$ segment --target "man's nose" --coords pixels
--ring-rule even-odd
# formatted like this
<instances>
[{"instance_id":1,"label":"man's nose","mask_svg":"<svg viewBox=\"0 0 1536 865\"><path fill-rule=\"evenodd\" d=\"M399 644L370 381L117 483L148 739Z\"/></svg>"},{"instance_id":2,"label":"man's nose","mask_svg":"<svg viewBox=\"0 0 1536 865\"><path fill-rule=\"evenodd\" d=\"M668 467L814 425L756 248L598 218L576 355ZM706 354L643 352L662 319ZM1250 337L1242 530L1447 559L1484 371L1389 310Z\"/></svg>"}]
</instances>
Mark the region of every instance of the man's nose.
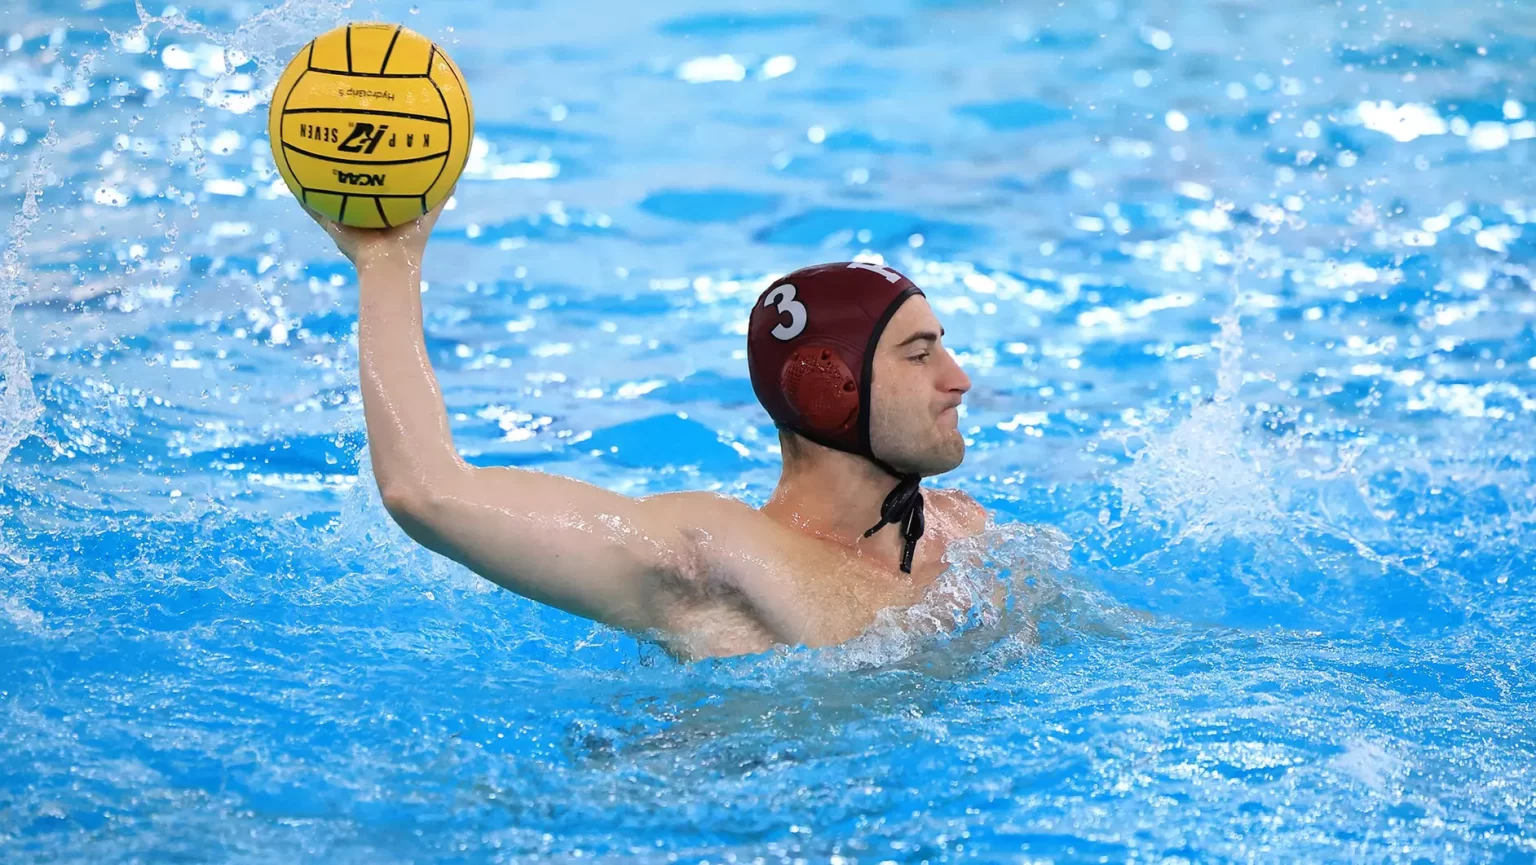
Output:
<instances>
[{"instance_id":1,"label":"man's nose","mask_svg":"<svg viewBox=\"0 0 1536 865\"><path fill-rule=\"evenodd\" d=\"M949 367L948 374L944 382L946 390L957 390L962 394L967 392L973 387L969 377L951 352L946 349L944 353L949 358Z\"/></svg>"}]
</instances>

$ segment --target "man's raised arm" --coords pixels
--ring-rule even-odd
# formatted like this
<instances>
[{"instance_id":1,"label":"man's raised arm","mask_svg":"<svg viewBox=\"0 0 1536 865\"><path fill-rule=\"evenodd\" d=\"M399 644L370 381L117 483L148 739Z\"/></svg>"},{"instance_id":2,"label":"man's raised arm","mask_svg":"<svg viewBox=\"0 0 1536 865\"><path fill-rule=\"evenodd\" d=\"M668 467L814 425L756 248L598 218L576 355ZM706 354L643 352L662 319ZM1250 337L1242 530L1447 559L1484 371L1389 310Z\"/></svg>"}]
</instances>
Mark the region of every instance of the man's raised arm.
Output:
<instances>
[{"instance_id":1,"label":"man's raised arm","mask_svg":"<svg viewBox=\"0 0 1536 865\"><path fill-rule=\"evenodd\" d=\"M519 469L471 467L461 459L453 446L449 419L425 345L420 297L420 267L427 240L440 208L414 224L386 230L351 229L317 218L358 270L360 286L359 319L360 372L372 466L387 510L412 539L514 592L579 615L636 631L667 627L670 607L696 578L695 544L682 529L691 510L670 496L638 501L571 479Z\"/></svg>"}]
</instances>

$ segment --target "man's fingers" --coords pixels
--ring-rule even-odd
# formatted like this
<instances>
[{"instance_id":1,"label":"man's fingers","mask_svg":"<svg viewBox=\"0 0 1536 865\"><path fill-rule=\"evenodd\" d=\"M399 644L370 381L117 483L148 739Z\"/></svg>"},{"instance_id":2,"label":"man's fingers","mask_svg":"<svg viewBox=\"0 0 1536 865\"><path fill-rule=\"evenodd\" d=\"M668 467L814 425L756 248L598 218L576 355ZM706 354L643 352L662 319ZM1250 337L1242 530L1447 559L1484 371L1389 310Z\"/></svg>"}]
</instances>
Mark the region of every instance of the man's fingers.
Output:
<instances>
[{"instance_id":1,"label":"man's fingers","mask_svg":"<svg viewBox=\"0 0 1536 865\"><path fill-rule=\"evenodd\" d=\"M337 237L337 226L335 222L329 218L311 209L307 206L301 206L304 212L333 238Z\"/></svg>"},{"instance_id":2,"label":"man's fingers","mask_svg":"<svg viewBox=\"0 0 1536 865\"><path fill-rule=\"evenodd\" d=\"M301 209L311 218L324 227L329 220L321 214L313 210L306 204L300 202Z\"/></svg>"},{"instance_id":3,"label":"man's fingers","mask_svg":"<svg viewBox=\"0 0 1536 865\"><path fill-rule=\"evenodd\" d=\"M451 191L441 201L420 218L419 223L423 231L430 233L449 200L451 200L456 189Z\"/></svg>"}]
</instances>

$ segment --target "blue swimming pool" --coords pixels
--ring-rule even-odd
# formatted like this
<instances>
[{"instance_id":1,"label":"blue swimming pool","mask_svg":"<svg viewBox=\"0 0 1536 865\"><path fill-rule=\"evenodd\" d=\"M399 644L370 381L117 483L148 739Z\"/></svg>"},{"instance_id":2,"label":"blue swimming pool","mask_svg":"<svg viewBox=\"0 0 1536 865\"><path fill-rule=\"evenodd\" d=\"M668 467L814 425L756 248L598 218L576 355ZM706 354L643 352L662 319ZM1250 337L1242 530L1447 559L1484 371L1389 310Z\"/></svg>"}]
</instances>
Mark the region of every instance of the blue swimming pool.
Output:
<instances>
[{"instance_id":1,"label":"blue swimming pool","mask_svg":"<svg viewBox=\"0 0 1536 865\"><path fill-rule=\"evenodd\" d=\"M1536 11L1512 1L1330 3L902 0L761 4L698 0L146 5L116 0L5 0L0 33L0 176L7 204L0 315L0 854L3 862L937 862L1304 861L1518 862L1536 859L1536 333L1533 289ZM414 547L383 513L368 469L356 372L354 275L283 190L266 149L264 90L301 43L345 19L400 21L449 47L476 97L479 141L427 259L426 333L462 451L474 462L555 471L634 495L701 487L761 504L777 479L776 439L745 378L747 305L772 276L817 261L879 256L923 284L975 386L964 412L968 461L946 479L996 511L996 524L948 580L961 589L1006 581L1010 603L893 614L852 644L680 666L655 647L520 599ZM934 629L934 612L961 612L962 628Z\"/></svg>"}]
</instances>

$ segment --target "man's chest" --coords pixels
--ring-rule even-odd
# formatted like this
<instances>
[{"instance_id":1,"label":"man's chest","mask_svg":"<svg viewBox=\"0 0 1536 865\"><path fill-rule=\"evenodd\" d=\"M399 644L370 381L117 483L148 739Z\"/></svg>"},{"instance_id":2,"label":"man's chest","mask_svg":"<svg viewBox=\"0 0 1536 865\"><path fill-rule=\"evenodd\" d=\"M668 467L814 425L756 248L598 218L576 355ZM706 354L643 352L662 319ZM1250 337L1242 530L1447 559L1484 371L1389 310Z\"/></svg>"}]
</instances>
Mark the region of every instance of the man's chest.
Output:
<instances>
[{"instance_id":1,"label":"man's chest","mask_svg":"<svg viewBox=\"0 0 1536 865\"><path fill-rule=\"evenodd\" d=\"M896 567L899 548L891 544L878 553L866 545L851 546L830 541L755 513L752 528L737 535L737 544L711 543L705 547L703 583L728 587L730 591L712 602L683 605L688 621L676 623L676 631L694 635L691 654L706 655L761 651L775 644L825 646L846 642L867 630L884 610L910 608L929 601L948 569L955 543L982 530L984 511L968 519L940 494L931 497L927 530L919 542L910 575ZM886 541L894 541L896 528L889 525Z\"/></svg>"},{"instance_id":2,"label":"man's chest","mask_svg":"<svg viewBox=\"0 0 1536 865\"><path fill-rule=\"evenodd\" d=\"M891 608L906 608L921 603L948 566L943 558L948 539L930 535L921 541L912 573L905 573L888 563L838 545L821 542L807 544L775 567L773 573L763 575L764 589L755 593L755 613L766 629L773 633L777 642L815 646L834 645L856 637L872 625L881 611Z\"/></svg>"}]
</instances>

